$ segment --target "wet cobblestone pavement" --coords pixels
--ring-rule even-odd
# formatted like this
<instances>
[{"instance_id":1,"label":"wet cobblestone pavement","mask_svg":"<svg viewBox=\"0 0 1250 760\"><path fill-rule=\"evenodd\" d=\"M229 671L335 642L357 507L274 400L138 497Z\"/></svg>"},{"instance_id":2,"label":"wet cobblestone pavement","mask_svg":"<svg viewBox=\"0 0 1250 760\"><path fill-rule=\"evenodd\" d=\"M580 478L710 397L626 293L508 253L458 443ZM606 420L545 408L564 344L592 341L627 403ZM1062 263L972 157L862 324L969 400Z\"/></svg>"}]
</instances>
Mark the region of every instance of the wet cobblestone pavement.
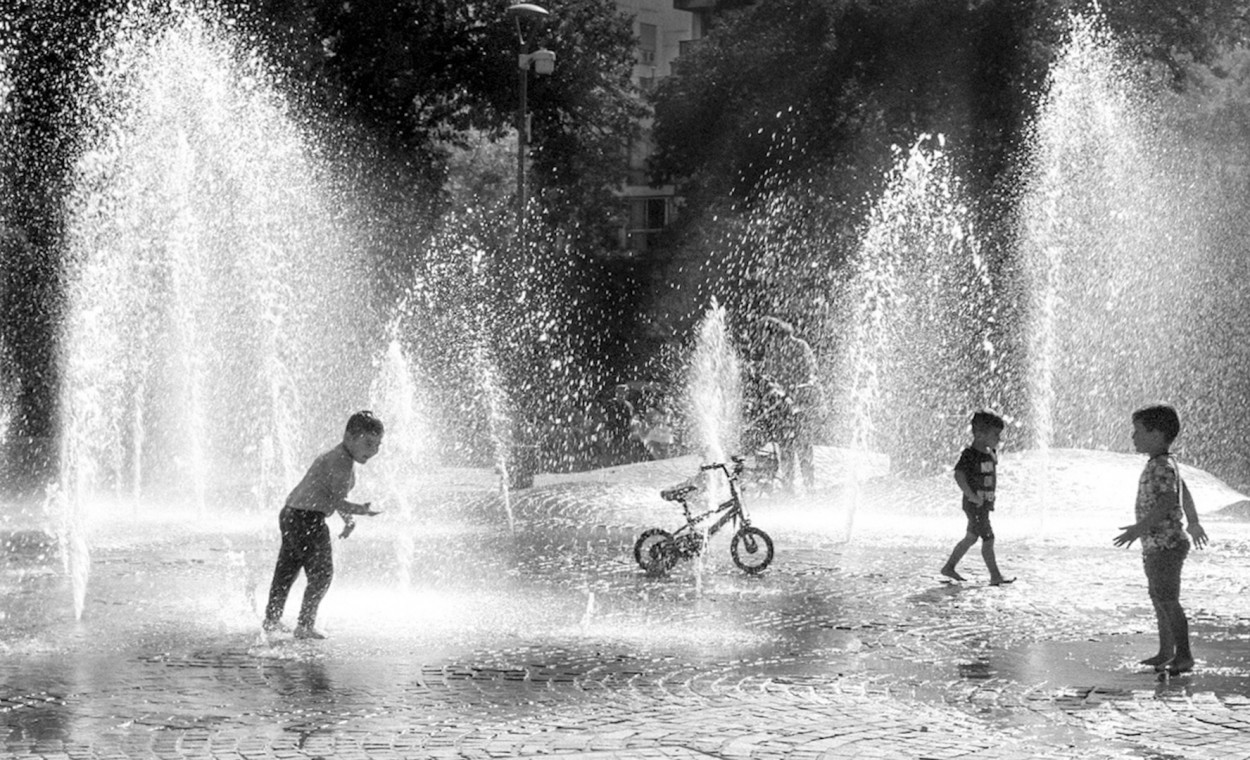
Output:
<instances>
[{"instance_id":1,"label":"wet cobblestone pavement","mask_svg":"<svg viewBox=\"0 0 1250 760\"><path fill-rule=\"evenodd\" d=\"M774 565L755 578L733 568L726 535L714 536L702 562L682 564L668 578L647 578L632 561L632 541L645 526L676 527L677 511L654 494L679 478L674 468L640 475L552 478L510 500L517 528L509 532L501 498L469 487L428 493L409 521L390 514L362 524L350 540L335 542L337 576L320 619L332 638L317 643L262 636L258 617L278 543L273 515L230 522L116 524L95 529L90 587L82 621L74 621L68 580L58 557L26 534L10 532L0 580L0 757L473 758L560 756L580 758L1250 758L1250 605L1246 601L1250 525L1208 518L1213 545L1186 564L1184 592L1199 663L1193 674L1162 680L1135 663L1156 647L1137 551L1111 548L1110 540L1127 511L1014 509L1006 482L997 526L1000 563L1016 584L990 588L975 550L962 564L968 584L943 584L935 572L963 528L948 510L916 503L950 496L945 480L869 493L848 542L844 493L835 487L798 499L757 498L751 514L778 545Z\"/></svg>"}]
</instances>

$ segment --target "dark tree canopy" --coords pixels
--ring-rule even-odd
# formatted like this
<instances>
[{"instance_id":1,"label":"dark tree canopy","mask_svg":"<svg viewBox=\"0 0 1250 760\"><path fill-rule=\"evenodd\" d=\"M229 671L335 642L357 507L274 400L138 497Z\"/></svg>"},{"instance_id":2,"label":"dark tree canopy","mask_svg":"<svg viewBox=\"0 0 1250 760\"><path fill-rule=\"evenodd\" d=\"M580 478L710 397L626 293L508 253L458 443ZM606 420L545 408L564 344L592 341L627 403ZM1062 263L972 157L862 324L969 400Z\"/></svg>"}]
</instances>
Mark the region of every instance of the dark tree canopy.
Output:
<instances>
[{"instance_id":1,"label":"dark tree canopy","mask_svg":"<svg viewBox=\"0 0 1250 760\"><path fill-rule=\"evenodd\" d=\"M349 119L380 139L392 156L403 157L440 186L446 171L446 147L458 145L468 133L500 137L514 126L518 104L518 24L505 10L510 3L457 0L306 0L299 5L274 0L249 12L285 65L314 92L320 108L344 108ZM635 43L631 22L610 0L551 0L543 4L551 14L545 19L520 19L527 52L545 46L556 53L556 71L549 77L530 73L528 107L532 121L532 172L550 223L596 231L609 223L613 210L611 191L623 177L622 158L643 106L630 81Z\"/></svg>"},{"instance_id":2,"label":"dark tree canopy","mask_svg":"<svg viewBox=\"0 0 1250 760\"><path fill-rule=\"evenodd\" d=\"M851 171L847 192L857 194L867 189L855 177L863 167L878 175L891 144L909 144L920 132L941 132L970 147L969 172L990 186L1006 170L1063 35L1068 14L1090 8L1089 3L1064 0L772 0L726 12L706 40L681 62L681 75L665 81L656 96L656 179L682 181L695 203L729 196L744 202L817 166ZM1123 0L1100 3L1108 25L1144 58L1166 66L1176 87L1183 85L1192 64L1205 64L1245 36L1250 15L1246 0L1185 0L1179 3Z\"/></svg>"}]
</instances>

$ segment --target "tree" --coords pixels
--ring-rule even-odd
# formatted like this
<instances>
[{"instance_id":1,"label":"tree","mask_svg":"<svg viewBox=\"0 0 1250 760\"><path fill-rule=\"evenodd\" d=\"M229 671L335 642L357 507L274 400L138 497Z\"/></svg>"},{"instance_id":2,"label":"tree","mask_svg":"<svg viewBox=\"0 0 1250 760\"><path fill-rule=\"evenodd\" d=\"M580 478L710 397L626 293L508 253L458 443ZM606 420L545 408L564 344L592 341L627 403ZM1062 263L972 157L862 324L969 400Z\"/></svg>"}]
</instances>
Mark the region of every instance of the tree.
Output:
<instances>
[{"instance_id":1,"label":"tree","mask_svg":"<svg viewBox=\"0 0 1250 760\"><path fill-rule=\"evenodd\" d=\"M655 101L657 153L653 169L657 181L679 180L697 209L701 198L732 197L746 203L775 186L811 172L812 167L852 170L846 194L861 194L871 183L856 176L854 169L880 175L891 144L907 145L921 132L942 132L971 148L967 172L992 184L1010 165L1049 65L1061 45L1069 13L1089 10L1089 3L1064 0L772 0L726 12L709 37L682 61L681 74L662 83ZM1247 0L1191 0L1163 4L1147 0L1100 3L1108 25L1142 55L1166 68L1175 87L1184 86L1194 65L1210 64L1221 50L1244 38L1250 19Z\"/></svg>"},{"instance_id":2,"label":"tree","mask_svg":"<svg viewBox=\"0 0 1250 760\"><path fill-rule=\"evenodd\" d=\"M468 137L483 134L498 140L514 127L517 104L517 21L506 12L506 3L458 0L309 0L297 5L273 0L248 13L284 60L284 64L311 93L319 108L341 108L379 140L388 156L408 162L416 174L429 180L427 186L440 187L446 176L449 147L465 147ZM530 76L529 108L533 124L531 153L533 181L546 219L594 243L615 212L611 189L619 184L625 149L643 107L630 81L634 43L630 19L619 12L611 0L551 0L547 20L520 22L528 49L545 46L557 53L556 74L546 77Z\"/></svg>"},{"instance_id":3,"label":"tree","mask_svg":"<svg viewBox=\"0 0 1250 760\"><path fill-rule=\"evenodd\" d=\"M664 81L654 96L656 152L651 171L656 182L676 182L687 206L672 233L672 273L708 271L700 260L711 241L718 252L758 247L759 239L741 235L735 216L771 213L782 199L791 215L775 227L806 227L809 238L834 241L820 250L820 262L786 261L799 275L838 267L894 159L893 146L908 146L924 134L945 134L975 208L979 230L997 244L1009 243L1021 154L1050 63L1059 52L1071 14L1092 8L1083 0L772 0L738 5L721 14L708 37L682 59L679 75ZM1158 66L1174 87L1187 87L1221 49L1244 37L1247 26L1247 0L1193 0L1164 4L1145 0L1100 3L1108 25L1151 66ZM809 282L806 296L828 289L826 282ZM690 316L691 307L671 307L679 318Z\"/></svg>"}]
</instances>

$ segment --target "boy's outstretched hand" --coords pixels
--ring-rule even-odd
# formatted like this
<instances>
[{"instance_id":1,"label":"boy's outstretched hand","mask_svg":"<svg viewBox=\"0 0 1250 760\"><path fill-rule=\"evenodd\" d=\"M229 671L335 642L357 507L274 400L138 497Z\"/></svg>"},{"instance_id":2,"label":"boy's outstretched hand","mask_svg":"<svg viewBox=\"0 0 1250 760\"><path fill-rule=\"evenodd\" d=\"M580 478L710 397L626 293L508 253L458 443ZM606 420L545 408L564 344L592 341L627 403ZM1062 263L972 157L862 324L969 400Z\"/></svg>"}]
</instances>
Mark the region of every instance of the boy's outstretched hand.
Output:
<instances>
[{"instance_id":1,"label":"boy's outstretched hand","mask_svg":"<svg viewBox=\"0 0 1250 760\"><path fill-rule=\"evenodd\" d=\"M1145 531L1136 524L1128 526L1122 526L1123 533L1122 533L1114 539L1114 546L1128 546L1143 535Z\"/></svg>"},{"instance_id":2,"label":"boy's outstretched hand","mask_svg":"<svg viewBox=\"0 0 1250 760\"><path fill-rule=\"evenodd\" d=\"M1201 524L1192 522L1188 525L1187 530L1192 538L1195 548L1201 549L1209 544L1209 539L1204 528Z\"/></svg>"},{"instance_id":3,"label":"boy's outstretched hand","mask_svg":"<svg viewBox=\"0 0 1250 760\"><path fill-rule=\"evenodd\" d=\"M361 514L368 516L375 516L381 514L381 510L374 510L371 505L371 502L365 502L362 506L366 509Z\"/></svg>"}]
</instances>

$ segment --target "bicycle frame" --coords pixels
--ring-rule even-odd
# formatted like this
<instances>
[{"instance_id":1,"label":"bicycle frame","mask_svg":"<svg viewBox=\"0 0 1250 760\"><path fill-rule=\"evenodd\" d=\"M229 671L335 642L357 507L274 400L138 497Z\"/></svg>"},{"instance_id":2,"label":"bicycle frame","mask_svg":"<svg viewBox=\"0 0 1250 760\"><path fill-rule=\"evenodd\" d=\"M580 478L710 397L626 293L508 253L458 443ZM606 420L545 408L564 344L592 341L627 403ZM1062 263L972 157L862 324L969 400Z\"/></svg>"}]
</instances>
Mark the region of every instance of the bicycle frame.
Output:
<instances>
[{"instance_id":1,"label":"bicycle frame","mask_svg":"<svg viewBox=\"0 0 1250 760\"><path fill-rule=\"evenodd\" d=\"M684 510L687 524L676 532L694 531L699 523L710 516L724 512L724 514L709 526L706 532L710 538L731 521L736 525L740 519L744 526L749 526L750 522L745 513L737 486L737 482L741 467L740 462L732 473L724 463L702 466L701 470L721 469L724 473L730 488L730 497L714 508L697 515L691 515L688 504L685 499L681 500Z\"/></svg>"}]
</instances>

